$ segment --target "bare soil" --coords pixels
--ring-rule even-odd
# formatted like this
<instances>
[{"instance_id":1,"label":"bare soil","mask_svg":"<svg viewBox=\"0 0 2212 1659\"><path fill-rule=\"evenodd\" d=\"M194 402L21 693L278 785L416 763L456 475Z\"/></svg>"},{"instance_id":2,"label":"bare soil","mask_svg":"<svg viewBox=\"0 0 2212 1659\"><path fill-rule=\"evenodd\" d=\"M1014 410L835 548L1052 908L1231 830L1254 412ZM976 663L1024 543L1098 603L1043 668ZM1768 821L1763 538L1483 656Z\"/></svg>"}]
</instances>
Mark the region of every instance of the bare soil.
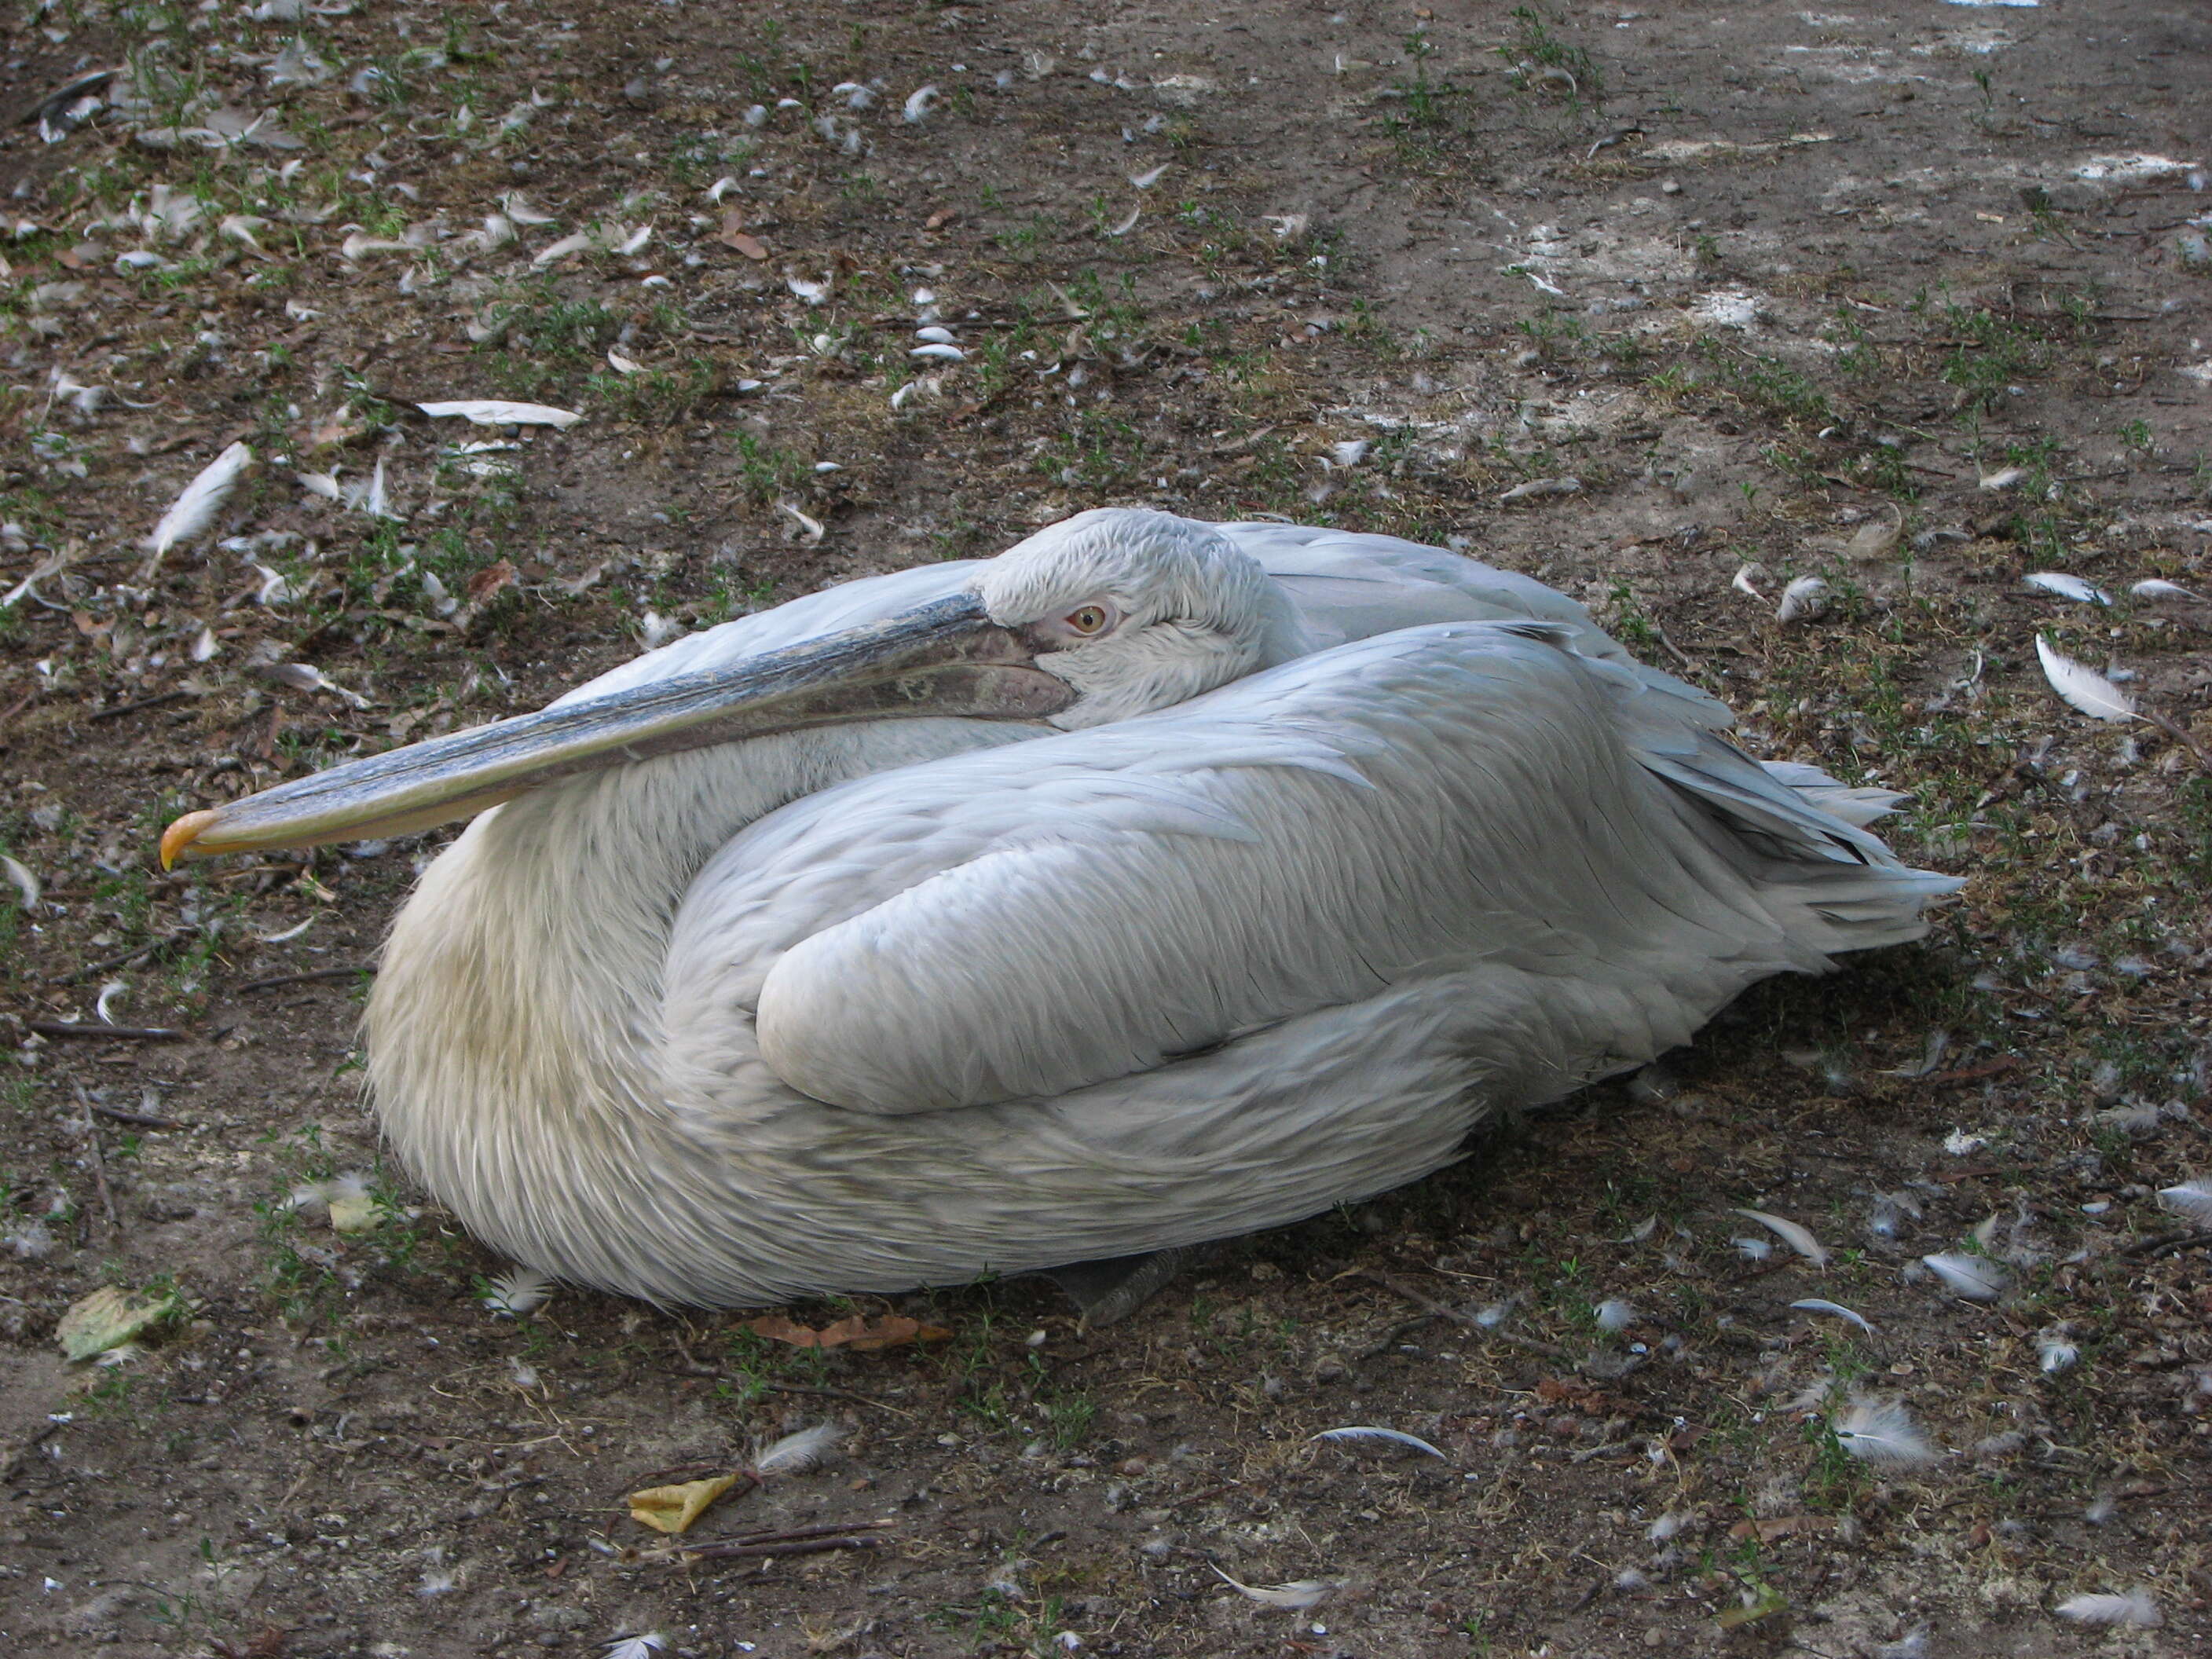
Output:
<instances>
[{"instance_id":1,"label":"bare soil","mask_svg":"<svg viewBox=\"0 0 2212 1659\"><path fill-rule=\"evenodd\" d=\"M2211 1174L2203 979L2212 820L2205 605L2129 592L2149 577L2210 594L2212 15L2186 0L1852 0L1849 12L1653 0L1629 8L600 3L60 4L10 9L0 80L33 118L0 132L1 580L0 738L0 846L40 887L1 908L0 1640L11 1653L522 1656L658 1632L678 1655L1615 1655L1628 1651L1965 1656L2201 1652L2212 1632L2212 1286L2203 1227L2160 1209L2158 1189ZM152 838L173 812L540 701L659 638L855 574L997 550L1070 511L1120 501L1223 519L1262 513L1445 541L1585 598L1635 650L1729 698L1753 749L1911 792L1893 836L1913 860L1970 878L1928 943L1750 995L1662 1068L1510 1126L1419 1187L1214 1252L1125 1326L1085 1334L1048 1285L1012 1281L793 1317L914 1313L951 1334L884 1352L799 1351L720 1313L672 1313L568 1290L520 1319L479 1301L504 1268L386 1165L358 1097L353 1024L381 928L436 838L159 872ZM887 1520L865 1551L667 1560L623 1499L824 1419L848 1431L835 1462L723 1499L691 1539ZM176 1293L179 1310L110 1367L64 1364L56 1324L100 1285ZM184 486L234 440L259 459L212 527L148 568L145 538ZM2037 666L2039 635L2166 720L2095 723L2059 702ZM568 431L427 422L416 401L519 398L580 411ZM1854 1405L1902 1407L1930 1455L1868 1462L1835 1432ZM343 1233L295 1188L357 1170L378 1207ZM1953 1296L1919 1259L1953 1251L2003 1275L1995 1303ZM2084 1625L2062 1602L2140 1590L2160 1626ZM1310 1607L1255 1604L1223 1581L1334 1581ZM100 107L35 106L77 74L121 65ZM1358 1424L1418 1435L1442 1454L1310 1437ZM175 1038L69 1036L103 998L113 1021ZM1785 584L1827 581L1817 615L1776 620ZM1822 1267L1737 1211L1809 1226ZM2027 586L2051 570L2094 583L2110 606ZM912 355L933 316L965 358Z\"/></svg>"}]
</instances>

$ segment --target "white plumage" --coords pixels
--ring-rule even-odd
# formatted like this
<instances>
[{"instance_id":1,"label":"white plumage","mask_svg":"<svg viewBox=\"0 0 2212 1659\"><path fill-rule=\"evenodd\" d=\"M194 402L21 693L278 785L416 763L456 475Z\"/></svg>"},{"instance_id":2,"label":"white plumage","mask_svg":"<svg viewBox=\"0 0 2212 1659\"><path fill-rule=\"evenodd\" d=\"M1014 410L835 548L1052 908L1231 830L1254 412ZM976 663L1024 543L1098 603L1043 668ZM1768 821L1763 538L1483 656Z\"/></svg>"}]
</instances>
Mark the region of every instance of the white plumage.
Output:
<instances>
[{"instance_id":1,"label":"white plumage","mask_svg":"<svg viewBox=\"0 0 2212 1659\"><path fill-rule=\"evenodd\" d=\"M555 776L480 817L432 866L395 925L368 1017L373 1093L386 1129L408 1167L483 1238L559 1276L670 1303L754 1304L807 1292L884 1291L1158 1250L1285 1223L1413 1179L1451 1160L1467 1132L1498 1107L1550 1101L1680 1043L1747 984L1775 972L1824 970L1832 953L1917 937L1923 902L1955 883L1904 867L1859 826L1893 797L1848 789L1810 768L1763 769L1726 742L1727 710L1701 692L1635 663L1571 602L1530 580L1391 538L1118 511L1082 514L988 563L926 567L832 590L670 645L562 699L576 716L951 602L1033 643L1061 707L1045 720L847 719ZM225 848L222 808L175 842Z\"/></svg>"}]
</instances>

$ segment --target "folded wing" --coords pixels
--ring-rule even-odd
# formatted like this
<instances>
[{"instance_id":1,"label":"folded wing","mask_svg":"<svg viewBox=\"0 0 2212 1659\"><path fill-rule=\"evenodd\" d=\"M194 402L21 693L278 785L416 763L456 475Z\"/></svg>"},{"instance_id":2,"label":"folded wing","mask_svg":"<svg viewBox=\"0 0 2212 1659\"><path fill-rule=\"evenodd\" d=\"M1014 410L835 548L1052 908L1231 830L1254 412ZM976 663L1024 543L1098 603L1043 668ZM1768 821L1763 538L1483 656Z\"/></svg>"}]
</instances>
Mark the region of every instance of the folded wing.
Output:
<instances>
[{"instance_id":1,"label":"folded wing","mask_svg":"<svg viewBox=\"0 0 2212 1659\"><path fill-rule=\"evenodd\" d=\"M1639 677L1573 654L1556 625L1472 623L1415 629L1337 648L1144 719L884 774L813 796L767 818L731 842L695 883L671 940L665 1008L671 1042L693 1048L748 1027L768 1066L802 1093L858 1111L900 1114L1063 1095L1298 1016L1487 960L1566 977L1654 986L1823 966L1827 951L1913 935L1923 884L1863 834L1813 811L1694 720L1671 720Z\"/></svg>"}]
</instances>

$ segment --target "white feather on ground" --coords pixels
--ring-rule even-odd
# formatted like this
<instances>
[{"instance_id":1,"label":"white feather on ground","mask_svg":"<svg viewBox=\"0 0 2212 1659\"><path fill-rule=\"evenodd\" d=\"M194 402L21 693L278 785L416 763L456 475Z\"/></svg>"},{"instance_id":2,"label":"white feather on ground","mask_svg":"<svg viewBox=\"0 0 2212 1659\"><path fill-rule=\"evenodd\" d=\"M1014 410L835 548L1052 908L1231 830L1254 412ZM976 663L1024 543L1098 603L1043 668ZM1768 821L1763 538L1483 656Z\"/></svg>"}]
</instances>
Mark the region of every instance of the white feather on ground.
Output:
<instances>
[{"instance_id":1,"label":"white feather on ground","mask_svg":"<svg viewBox=\"0 0 2212 1659\"><path fill-rule=\"evenodd\" d=\"M2008 1285L2008 1278L1994 1261L1953 1252L1923 1255L1921 1260L1954 1293L1967 1300L1986 1302L1997 1301Z\"/></svg>"},{"instance_id":2,"label":"white feather on ground","mask_svg":"<svg viewBox=\"0 0 2212 1659\"><path fill-rule=\"evenodd\" d=\"M2037 652L2048 682L2061 698L2080 712L2100 720L2118 722L2137 717L2132 700L2105 677L2055 650L2042 635L2037 636Z\"/></svg>"},{"instance_id":3,"label":"white feather on ground","mask_svg":"<svg viewBox=\"0 0 2212 1659\"><path fill-rule=\"evenodd\" d=\"M240 479L256 461L252 450L243 442L234 442L224 450L190 483L157 524L146 542L153 559L158 562L173 546L194 540L208 532Z\"/></svg>"},{"instance_id":4,"label":"white feather on ground","mask_svg":"<svg viewBox=\"0 0 2212 1659\"><path fill-rule=\"evenodd\" d=\"M1837 1440L1847 1454L1866 1462L1896 1468L1917 1467L1933 1462L1936 1456L1903 1407L1893 1402L1856 1404L1831 1422Z\"/></svg>"},{"instance_id":5,"label":"white feather on ground","mask_svg":"<svg viewBox=\"0 0 2212 1659\"><path fill-rule=\"evenodd\" d=\"M16 890L21 908L27 911L36 912L40 903L42 896L40 884L33 873L25 866L13 857L0 855L0 870Z\"/></svg>"},{"instance_id":6,"label":"white feather on ground","mask_svg":"<svg viewBox=\"0 0 2212 1659\"><path fill-rule=\"evenodd\" d=\"M564 429L584 418L576 412L540 404L495 399L465 399L419 404L416 406L432 419L457 416L479 425L548 425Z\"/></svg>"},{"instance_id":7,"label":"white feather on ground","mask_svg":"<svg viewBox=\"0 0 2212 1659\"><path fill-rule=\"evenodd\" d=\"M658 1632L630 1637L613 1638L604 1645L602 1659L648 1659L665 1650L667 1644L667 1638Z\"/></svg>"},{"instance_id":8,"label":"white feather on ground","mask_svg":"<svg viewBox=\"0 0 2212 1659\"><path fill-rule=\"evenodd\" d=\"M519 1267L490 1281L481 1300L483 1306L495 1316L520 1318L533 1311L550 1298L556 1283L546 1274L528 1267Z\"/></svg>"},{"instance_id":9,"label":"white feather on ground","mask_svg":"<svg viewBox=\"0 0 2212 1659\"><path fill-rule=\"evenodd\" d=\"M1258 1604L1296 1612L1312 1607L1342 1587L1339 1580L1309 1580L1293 1581L1273 1586L1251 1586L1231 1577L1217 1565L1212 1567L1220 1578L1240 1594Z\"/></svg>"},{"instance_id":10,"label":"white feather on ground","mask_svg":"<svg viewBox=\"0 0 2212 1659\"><path fill-rule=\"evenodd\" d=\"M2039 1358L2039 1368L2045 1375L2055 1375L2070 1368L2079 1361L2078 1349L2075 1344L2057 1332L2044 1332L2037 1339Z\"/></svg>"},{"instance_id":11,"label":"white feather on ground","mask_svg":"<svg viewBox=\"0 0 2212 1659\"><path fill-rule=\"evenodd\" d=\"M2129 592L2136 597L2152 600L2176 599L2194 601L2201 598L2195 592L2177 583L2164 579L2152 578L2139 581L2132 585Z\"/></svg>"},{"instance_id":12,"label":"white feather on ground","mask_svg":"<svg viewBox=\"0 0 2212 1659\"><path fill-rule=\"evenodd\" d=\"M2161 1206L2175 1215L2202 1226L2212 1227L2212 1181L2200 1180L2161 1188L2157 1195Z\"/></svg>"},{"instance_id":13,"label":"white feather on ground","mask_svg":"<svg viewBox=\"0 0 2212 1659\"><path fill-rule=\"evenodd\" d=\"M1616 1334L1626 1329L1636 1322L1638 1315L1632 1305L1624 1299L1610 1298L1595 1306L1593 1312L1595 1320L1600 1329L1609 1334Z\"/></svg>"},{"instance_id":14,"label":"white feather on ground","mask_svg":"<svg viewBox=\"0 0 2212 1659\"><path fill-rule=\"evenodd\" d=\"M2077 603L2111 605L2111 595L2083 579L2068 573L2045 571L2027 574L2023 580L2028 586Z\"/></svg>"},{"instance_id":15,"label":"white feather on ground","mask_svg":"<svg viewBox=\"0 0 2212 1659\"><path fill-rule=\"evenodd\" d=\"M1801 1224L1784 1218L1758 1210L1738 1207L1735 1212L1753 1220L1771 1231L1798 1254L1815 1265L1824 1267L1828 1260L1828 1253L1812 1233Z\"/></svg>"},{"instance_id":16,"label":"white feather on ground","mask_svg":"<svg viewBox=\"0 0 2212 1659\"><path fill-rule=\"evenodd\" d=\"M1440 1459L1445 1458L1445 1454L1429 1442L1405 1432L1379 1426L1352 1425L1321 1431L1309 1437L1314 1441L1347 1442L1374 1440L1402 1445Z\"/></svg>"},{"instance_id":17,"label":"white feather on ground","mask_svg":"<svg viewBox=\"0 0 2212 1659\"><path fill-rule=\"evenodd\" d=\"M755 1462L755 1474L761 1475L798 1474L816 1468L828 1458L846 1433L842 1426L834 1422L826 1422L780 1438L766 1449Z\"/></svg>"},{"instance_id":18,"label":"white feather on ground","mask_svg":"<svg viewBox=\"0 0 2212 1659\"><path fill-rule=\"evenodd\" d=\"M2163 1614L2148 1591L2139 1589L2123 1594L2082 1594L2069 1598L2054 1609L2058 1615L2083 1623L2155 1629L2163 1625Z\"/></svg>"},{"instance_id":19,"label":"white feather on ground","mask_svg":"<svg viewBox=\"0 0 2212 1659\"><path fill-rule=\"evenodd\" d=\"M1786 623L1800 620L1808 620L1819 615L1826 609L1831 586L1823 579L1814 574L1795 579L1784 588L1782 600L1776 614L1778 622Z\"/></svg>"},{"instance_id":20,"label":"white feather on ground","mask_svg":"<svg viewBox=\"0 0 2212 1659\"><path fill-rule=\"evenodd\" d=\"M1875 1334L1875 1328L1861 1314L1840 1304L1820 1298L1808 1298L1794 1302L1790 1305L1795 1310L1837 1316L1856 1327L1869 1334Z\"/></svg>"}]
</instances>

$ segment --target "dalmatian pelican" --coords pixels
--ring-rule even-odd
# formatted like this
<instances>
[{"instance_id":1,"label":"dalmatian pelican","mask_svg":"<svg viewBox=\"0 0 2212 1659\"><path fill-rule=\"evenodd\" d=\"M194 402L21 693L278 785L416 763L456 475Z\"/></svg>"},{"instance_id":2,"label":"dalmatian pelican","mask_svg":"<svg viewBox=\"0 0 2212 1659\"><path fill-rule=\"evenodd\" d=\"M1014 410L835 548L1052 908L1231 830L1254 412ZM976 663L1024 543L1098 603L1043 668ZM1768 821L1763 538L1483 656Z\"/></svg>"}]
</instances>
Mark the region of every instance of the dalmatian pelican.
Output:
<instances>
[{"instance_id":1,"label":"dalmatian pelican","mask_svg":"<svg viewBox=\"0 0 2212 1659\"><path fill-rule=\"evenodd\" d=\"M832 588L668 644L530 714L360 760L178 818L162 838L164 860L386 836L467 817L393 922L365 1020L370 1097L404 1165L482 1240L556 1277L668 1304L750 1305L1055 1269L1097 1318L1124 1312L1182 1248L1285 1223L1411 1182L1455 1159L1471 1127L1502 1108L1547 1103L1676 1046L1753 981L1921 935L1924 904L1958 883L1905 866L1864 826L1899 798L1744 754L1714 698L1634 660L1572 601L1529 579L1387 537L1105 508L1048 527L993 560L925 566Z\"/></svg>"}]
</instances>

